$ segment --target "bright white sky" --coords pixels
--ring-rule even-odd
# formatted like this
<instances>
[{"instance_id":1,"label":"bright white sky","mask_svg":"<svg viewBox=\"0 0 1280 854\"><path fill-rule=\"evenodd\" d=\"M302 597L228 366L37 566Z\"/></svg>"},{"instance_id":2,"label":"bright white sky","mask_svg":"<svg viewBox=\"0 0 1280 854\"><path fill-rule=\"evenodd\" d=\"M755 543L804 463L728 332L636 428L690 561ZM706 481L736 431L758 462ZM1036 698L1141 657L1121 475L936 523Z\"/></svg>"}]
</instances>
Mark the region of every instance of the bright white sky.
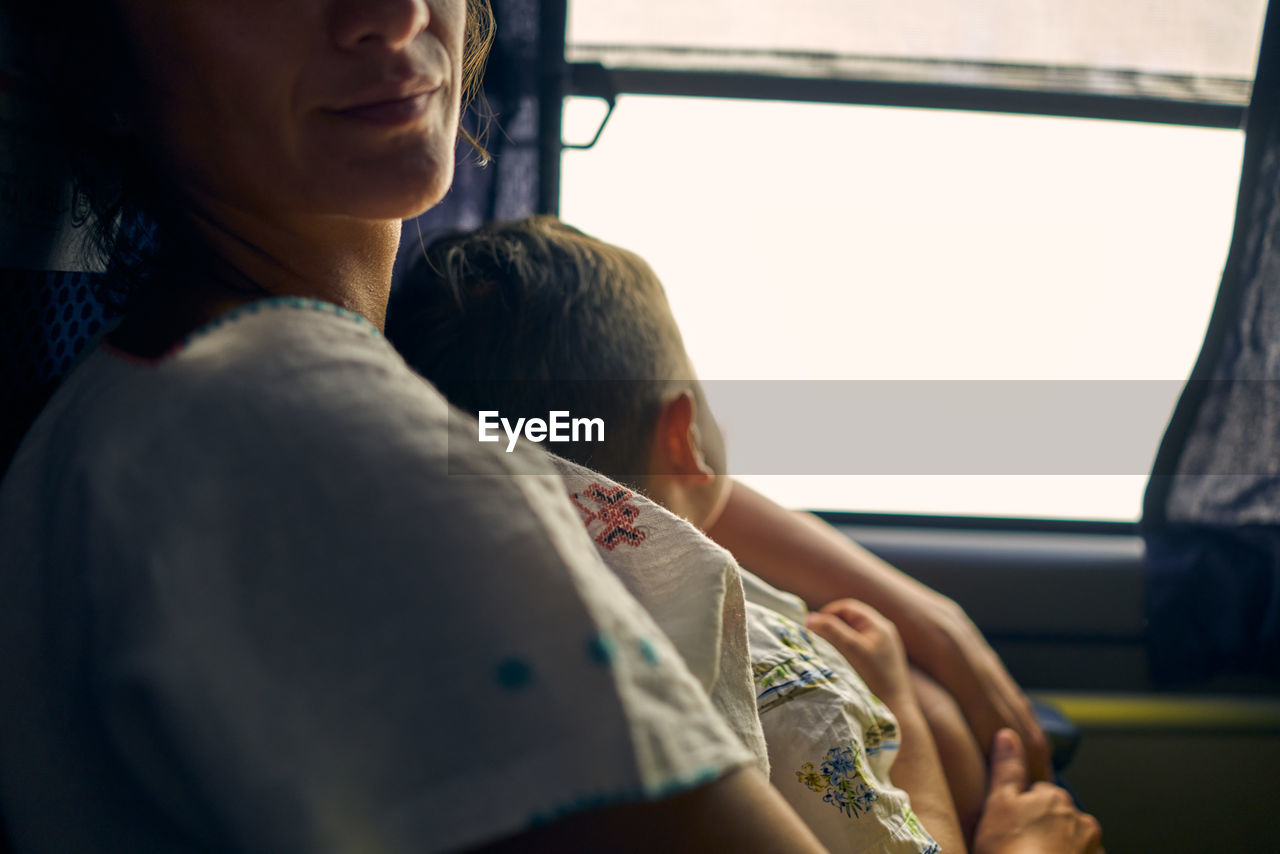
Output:
<instances>
[{"instance_id":1,"label":"bright white sky","mask_svg":"<svg viewBox=\"0 0 1280 854\"><path fill-rule=\"evenodd\" d=\"M1229 243L1243 142L1240 132L1095 121L953 112L784 103L623 97L597 148L564 154L561 215L569 223L638 252L651 263L665 284L693 361L703 379L1184 379L1198 352ZM1144 475L1099 477L746 477L785 504L824 509L1117 519L1138 518ZM600 114L594 102L569 102L565 139L588 139ZM1168 413L1153 413L1146 429L1154 453ZM725 423L732 468L734 424Z\"/></svg>"}]
</instances>

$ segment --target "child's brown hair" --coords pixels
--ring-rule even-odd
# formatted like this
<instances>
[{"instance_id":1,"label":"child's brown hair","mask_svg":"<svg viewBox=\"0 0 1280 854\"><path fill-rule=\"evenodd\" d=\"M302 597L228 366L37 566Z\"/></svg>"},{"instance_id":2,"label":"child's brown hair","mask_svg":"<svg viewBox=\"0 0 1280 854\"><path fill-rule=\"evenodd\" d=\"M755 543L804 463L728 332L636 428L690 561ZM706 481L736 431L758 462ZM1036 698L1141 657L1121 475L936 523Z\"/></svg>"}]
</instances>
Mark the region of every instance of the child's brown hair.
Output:
<instances>
[{"instance_id":1,"label":"child's brown hair","mask_svg":"<svg viewBox=\"0 0 1280 854\"><path fill-rule=\"evenodd\" d=\"M387 333L412 367L435 384L453 404L470 411L497 410L505 417L545 417L550 410L567 410L575 417L599 417L605 421L605 442L553 445L550 450L642 489L649 466L649 445L665 389L690 372L682 340L661 286L650 267L637 255L589 236L551 216L536 216L449 235L432 243L401 284L388 312Z\"/></svg>"}]
</instances>

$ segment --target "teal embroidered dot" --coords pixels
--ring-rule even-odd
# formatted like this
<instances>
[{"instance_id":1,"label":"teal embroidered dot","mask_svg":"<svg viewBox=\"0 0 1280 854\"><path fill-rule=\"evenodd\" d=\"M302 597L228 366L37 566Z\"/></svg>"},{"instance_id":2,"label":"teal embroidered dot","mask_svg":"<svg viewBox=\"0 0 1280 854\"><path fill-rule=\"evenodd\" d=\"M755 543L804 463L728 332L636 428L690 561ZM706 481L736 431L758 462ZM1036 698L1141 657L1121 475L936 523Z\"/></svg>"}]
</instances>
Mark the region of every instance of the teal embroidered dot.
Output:
<instances>
[{"instance_id":1,"label":"teal embroidered dot","mask_svg":"<svg viewBox=\"0 0 1280 854\"><path fill-rule=\"evenodd\" d=\"M527 687L532 681L533 676L532 669L528 663L520 659L512 658L500 662L496 670L496 678L500 686L509 690L521 690Z\"/></svg>"},{"instance_id":2,"label":"teal embroidered dot","mask_svg":"<svg viewBox=\"0 0 1280 854\"><path fill-rule=\"evenodd\" d=\"M616 647L613 639L606 634L602 633L590 638L587 643L587 650L589 658L596 663L604 667L609 667L613 659Z\"/></svg>"},{"instance_id":3,"label":"teal embroidered dot","mask_svg":"<svg viewBox=\"0 0 1280 854\"><path fill-rule=\"evenodd\" d=\"M651 641L645 638L641 638L638 643L639 650L644 659L651 665L657 665L659 660L657 651Z\"/></svg>"}]
</instances>

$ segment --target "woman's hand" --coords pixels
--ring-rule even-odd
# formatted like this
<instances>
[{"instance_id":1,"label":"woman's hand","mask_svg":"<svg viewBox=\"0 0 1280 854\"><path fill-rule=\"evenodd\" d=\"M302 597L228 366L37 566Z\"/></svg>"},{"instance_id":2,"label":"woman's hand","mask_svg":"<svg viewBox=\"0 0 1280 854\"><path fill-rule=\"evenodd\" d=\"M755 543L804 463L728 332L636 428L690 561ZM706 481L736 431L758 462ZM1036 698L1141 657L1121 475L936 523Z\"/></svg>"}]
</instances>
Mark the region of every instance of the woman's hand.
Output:
<instances>
[{"instance_id":1,"label":"woman's hand","mask_svg":"<svg viewBox=\"0 0 1280 854\"><path fill-rule=\"evenodd\" d=\"M1076 809L1070 796L1062 789L1047 782L1038 782L1028 788L1026 756L1021 742L1016 733L1008 728L997 732L991 758L991 784L983 815L977 827L973 848L975 854L1096 854L1101 851L1101 827L1095 818Z\"/></svg>"},{"instance_id":2,"label":"woman's hand","mask_svg":"<svg viewBox=\"0 0 1280 854\"><path fill-rule=\"evenodd\" d=\"M841 599L827 605L819 612L810 613L806 621L807 627L829 641L848 660L875 695L896 712L900 703L915 702L905 649L897 628L890 620L865 603L854 599Z\"/></svg>"},{"instance_id":3,"label":"woman's hand","mask_svg":"<svg viewBox=\"0 0 1280 854\"><path fill-rule=\"evenodd\" d=\"M955 602L931 590L917 598L897 622L908 655L912 662L942 685L955 698L983 750L990 750L997 731L1006 727L1014 729L1023 743L1030 775L1033 780L1047 780L1050 776L1050 748L1029 701L975 625Z\"/></svg>"}]
</instances>

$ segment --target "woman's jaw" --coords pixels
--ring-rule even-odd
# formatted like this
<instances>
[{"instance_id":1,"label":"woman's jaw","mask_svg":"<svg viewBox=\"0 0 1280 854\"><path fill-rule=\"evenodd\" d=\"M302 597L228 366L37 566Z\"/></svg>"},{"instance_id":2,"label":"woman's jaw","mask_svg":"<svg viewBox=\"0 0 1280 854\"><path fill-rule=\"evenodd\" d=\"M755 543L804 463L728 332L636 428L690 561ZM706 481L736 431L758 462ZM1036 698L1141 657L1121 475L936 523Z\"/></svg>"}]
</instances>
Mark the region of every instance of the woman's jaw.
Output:
<instances>
[{"instance_id":1,"label":"woman's jaw","mask_svg":"<svg viewBox=\"0 0 1280 854\"><path fill-rule=\"evenodd\" d=\"M397 219L413 216L439 201L451 185L458 126L465 3L454 0L388 0L373 4L356 0L293 0L205 3L165 0L123 0L122 5L142 81L130 127L177 193L218 200L229 206L273 215Z\"/></svg>"},{"instance_id":2,"label":"woman's jaw","mask_svg":"<svg viewBox=\"0 0 1280 854\"><path fill-rule=\"evenodd\" d=\"M239 298L210 269L221 267L259 292L319 297L353 309L376 323L382 320L402 221L440 202L452 182L460 109L465 13L463 0L220 0L118 0L140 80L127 123L164 186L169 187L174 211L195 226L195 235L214 256L214 265L191 264L178 301L221 308Z\"/></svg>"}]
</instances>

